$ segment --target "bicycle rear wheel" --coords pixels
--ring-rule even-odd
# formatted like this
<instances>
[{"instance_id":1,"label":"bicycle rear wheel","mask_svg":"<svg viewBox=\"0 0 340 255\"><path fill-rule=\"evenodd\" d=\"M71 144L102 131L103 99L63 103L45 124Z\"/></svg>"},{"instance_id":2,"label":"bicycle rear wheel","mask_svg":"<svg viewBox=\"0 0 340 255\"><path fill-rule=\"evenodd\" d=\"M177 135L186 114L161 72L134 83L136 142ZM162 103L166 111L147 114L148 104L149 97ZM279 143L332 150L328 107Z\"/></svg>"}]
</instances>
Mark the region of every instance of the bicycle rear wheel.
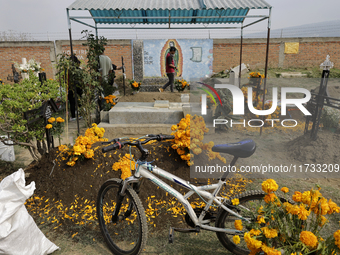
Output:
<instances>
[{"instance_id":1,"label":"bicycle rear wheel","mask_svg":"<svg viewBox=\"0 0 340 255\"><path fill-rule=\"evenodd\" d=\"M256 211L260 206L265 204L263 198L266 194L262 191L258 190L251 190L253 191L248 191L241 194L235 197L239 199L239 205L249 209L249 215L245 209L241 212L234 210L239 214L240 214L245 218L251 218L252 213ZM237 255L248 255L250 252L247 247L242 235L239 235L240 239L240 242L237 246L232 240L233 235L228 234L221 232L216 232L218 238L222 245L231 252ZM230 229L235 229L234 222L238 218L221 208L218 213L215 223L216 227Z\"/></svg>"},{"instance_id":2,"label":"bicycle rear wheel","mask_svg":"<svg viewBox=\"0 0 340 255\"><path fill-rule=\"evenodd\" d=\"M145 247L147 236L147 223L144 209L138 196L134 190L129 185L126 191L126 194L123 200L119 211L117 220L113 220L112 215L115 210L118 199L118 195L121 189L122 184L122 180L113 178L107 181L102 185L99 191L97 201L97 214L101 231L105 240L113 254L124 255L135 255L140 253Z\"/></svg>"}]
</instances>

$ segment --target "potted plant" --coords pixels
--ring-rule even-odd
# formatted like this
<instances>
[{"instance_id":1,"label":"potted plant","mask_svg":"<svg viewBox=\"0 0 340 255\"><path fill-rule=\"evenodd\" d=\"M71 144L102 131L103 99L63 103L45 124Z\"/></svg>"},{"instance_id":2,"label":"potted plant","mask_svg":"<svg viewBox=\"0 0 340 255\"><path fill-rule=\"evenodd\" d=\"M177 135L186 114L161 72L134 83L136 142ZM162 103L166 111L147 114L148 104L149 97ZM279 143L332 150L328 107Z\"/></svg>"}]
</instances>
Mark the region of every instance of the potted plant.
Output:
<instances>
[{"instance_id":1,"label":"potted plant","mask_svg":"<svg viewBox=\"0 0 340 255\"><path fill-rule=\"evenodd\" d=\"M175 83L175 87L178 92L180 92L184 90L189 86L189 83L183 79L179 80L176 80Z\"/></svg>"},{"instance_id":2,"label":"potted plant","mask_svg":"<svg viewBox=\"0 0 340 255\"><path fill-rule=\"evenodd\" d=\"M139 92L141 84L141 82L139 82L139 83L134 80L131 80L130 83L131 87L133 91L133 94L137 94Z\"/></svg>"}]
</instances>

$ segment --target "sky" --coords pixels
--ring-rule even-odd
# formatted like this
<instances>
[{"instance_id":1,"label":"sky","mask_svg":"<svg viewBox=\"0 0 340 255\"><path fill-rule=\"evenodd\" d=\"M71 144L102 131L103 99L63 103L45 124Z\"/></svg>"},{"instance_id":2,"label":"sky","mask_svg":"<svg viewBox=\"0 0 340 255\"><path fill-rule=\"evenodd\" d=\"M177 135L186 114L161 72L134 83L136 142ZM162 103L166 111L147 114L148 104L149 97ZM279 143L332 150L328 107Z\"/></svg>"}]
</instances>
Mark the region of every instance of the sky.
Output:
<instances>
[{"instance_id":1,"label":"sky","mask_svg":"<svg viewBox=\"0 0 340 255\"><path fill-rule=\"evenodd\" d=\"M56 39L68 38L68 28L66 14L66 8L75 1L73 0L60 0L56 1L48 0L0 0L0 9L2 10L0 16L0 32L12 30L21 33L28 33L37 40ZM266 0L272 6L271 29L278 29L301 25L328 21L339 20L340 0L335 0ZM261 21L258 25L249 27L246 32L254 32L267 29L267 21ZM75 39L80 36L80 31L86 29L90 29L85 26L72 22L72 31L75 35ZM119 31L130 38L136 31L132 30ZM84 12L78 11L74 11L70 14L83 16ZM150 31L150 34L159 36L159 30L154 32ZM255 14L261 13L261 11L251 11ZM103 35L111 33L106 30ZM189 33L195 33L194 30ZM169 33L167 31L162 33Z\"/></svg>"}]
</instances>

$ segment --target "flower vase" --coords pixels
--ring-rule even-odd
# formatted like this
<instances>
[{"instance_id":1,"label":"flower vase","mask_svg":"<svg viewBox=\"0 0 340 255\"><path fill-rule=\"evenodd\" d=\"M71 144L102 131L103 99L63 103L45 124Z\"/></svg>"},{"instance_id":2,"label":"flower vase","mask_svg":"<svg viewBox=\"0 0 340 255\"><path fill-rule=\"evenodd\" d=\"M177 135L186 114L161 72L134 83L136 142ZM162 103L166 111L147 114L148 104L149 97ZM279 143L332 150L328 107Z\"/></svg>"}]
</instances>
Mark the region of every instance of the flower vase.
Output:
<instances>
[{"instance_id":1,"label":"flower vase","mask_svg":"<svg viewBox=\"0 0 340 255\"><path fill-rule=\"evenodd\" d=\"M134 90L133 93L134 95L140 92L138 91L140 90Z\"/></svg>"},{"instance_id":2,"label":"flower vase","mask_svg":"<svg viewBox=\"0 0 340 255\"><path fill-rule=\"evenodd\" d=\"M29 79L29 74L27 73L22 72L21 75L23 80L24 79Z\"/></svg>"}]
</instances>

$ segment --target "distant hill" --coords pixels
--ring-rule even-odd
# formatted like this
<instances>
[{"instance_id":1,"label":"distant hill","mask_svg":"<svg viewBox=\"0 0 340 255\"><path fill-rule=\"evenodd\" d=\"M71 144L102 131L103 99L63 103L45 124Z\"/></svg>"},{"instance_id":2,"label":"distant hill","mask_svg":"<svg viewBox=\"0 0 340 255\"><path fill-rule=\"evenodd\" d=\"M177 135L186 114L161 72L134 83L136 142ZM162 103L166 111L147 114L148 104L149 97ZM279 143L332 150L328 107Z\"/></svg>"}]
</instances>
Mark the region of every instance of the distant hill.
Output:
<instances>
[{"instance_id":1,"label":"distant hill","mask_svg":"<svg viewBox=\"0 0 340 255\"><path fill-rule=\"evenodd\" d=\"M297 26L289 27L281 29L271 29L270 37L273 38L301 37L340 37L340 20L336 20L332 21L329 21L309 24ZM249 32L244 34L244 38L267 38L267 31L253 33Z\"/></svg>"}]
</instances>

